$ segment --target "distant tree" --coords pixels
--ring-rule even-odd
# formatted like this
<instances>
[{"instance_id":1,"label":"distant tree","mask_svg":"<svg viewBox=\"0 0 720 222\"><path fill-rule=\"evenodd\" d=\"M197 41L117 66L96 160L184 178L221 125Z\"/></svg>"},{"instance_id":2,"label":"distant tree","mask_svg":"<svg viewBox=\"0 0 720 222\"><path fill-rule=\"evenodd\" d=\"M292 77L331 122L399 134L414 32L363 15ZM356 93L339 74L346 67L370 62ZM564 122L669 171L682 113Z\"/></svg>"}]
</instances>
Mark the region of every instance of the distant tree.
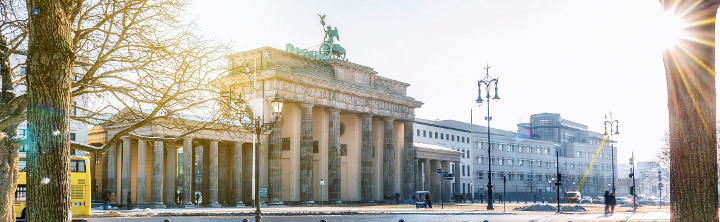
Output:
<instances>
[{"instance_id":1,"label":"distant tree","mask_svg":"<svg viewBox=\"0 0 720 222\"><path fill-rule=\"evenodd\" d=\"M663 60L665 65L668 93L670 149L670 173L671 221L718 221L718 189L716 125L716 96L714 63L715 65L715 21L719 2L715 0L660 0L663 9L678 16L692 26L684 28L689 38L679 40L674 47L666 49L663 54Z\"/></svg>"}]
</instances>

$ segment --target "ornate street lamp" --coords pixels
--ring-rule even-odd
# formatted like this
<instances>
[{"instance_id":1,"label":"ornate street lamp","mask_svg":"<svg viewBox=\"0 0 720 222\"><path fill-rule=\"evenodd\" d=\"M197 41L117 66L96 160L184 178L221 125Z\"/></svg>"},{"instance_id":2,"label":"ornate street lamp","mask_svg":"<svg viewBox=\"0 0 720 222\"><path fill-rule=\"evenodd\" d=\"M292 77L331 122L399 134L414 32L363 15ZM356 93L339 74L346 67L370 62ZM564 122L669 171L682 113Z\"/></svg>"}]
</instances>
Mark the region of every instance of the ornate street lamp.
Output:
<instances>
[{"instance_id":1,"label":"ornate street lamp","mask_svg":"<svg viewBox=\"0 0 720 222\"><path fill-rule=\"evenodd\" d=\"M269 122L265 122L262 116L265 110L252 110L252 107L248 106L247 101L243 99L243 95L239 93L238 94L231 92L231 102L237 105L240 109L239 118L241 119L240 123L242 127L251 132L255 132L255 137L253 140L253 149L255 153L255 168L254 175L255 179L254 184L255 188L254 193L254 204L256 208L255 215L256 213L255 219L257 222L261 221L259 177L260 176L259 169L259 151L256 145L256 140L259 140L260 136L263 132L267 132L271 131L277 121L281 116L281 112L283 104L283 100L276 94L275 98L270 101L272 110L271 110L273 117ZM253 118L252 115L255 113L259 113L260 115ZM250 118L249 120L242 117Z\"/></svg>"},{"instance_id":2,"label":"ornate street lamp","mask_svg":"<svg viewBox=\"0 0 720 222\"><path fill-rule=\"evenodd\" d=\"M490 115L490 88L494 83L495 89L495 94L492 99L496 101L500 99L498 95L497 90L498 78L491 78L489 75L489 66L486 66L486 75L483 80L478 80L478 97L476 102L479 107L483 105L483 99L482 88L485 87L485 96L488 101L488 106L487 110L488 114L485 118L488 122L487 126L488 146L488 186L488 201L487 210L494 210L493 203L493 187L492 182L491 159L490 126L490 122L492 118Z\"/></svg>"},{"instance_id":3,"label":"ornate street lamp","mask_svg":"<svg viewBox=\"0 0 720 222\"><path fill-rule=\"evenodd\" d=\"M612 112L611 112L608 119L608 115L605 116L606 120L604 121L605 131L604 136L607 136L609 141L612 141L612 134L619 135L619 121L612 118ZM614 147L612 142L611 145L611 155L612 177L612 186L611 188L612 192L616 192L615 181L615 166ZM610 127L610 134L608 134L608 124ZM614 132L613 129L613 124L615 127Z\"/></svg>"}]
</instances>

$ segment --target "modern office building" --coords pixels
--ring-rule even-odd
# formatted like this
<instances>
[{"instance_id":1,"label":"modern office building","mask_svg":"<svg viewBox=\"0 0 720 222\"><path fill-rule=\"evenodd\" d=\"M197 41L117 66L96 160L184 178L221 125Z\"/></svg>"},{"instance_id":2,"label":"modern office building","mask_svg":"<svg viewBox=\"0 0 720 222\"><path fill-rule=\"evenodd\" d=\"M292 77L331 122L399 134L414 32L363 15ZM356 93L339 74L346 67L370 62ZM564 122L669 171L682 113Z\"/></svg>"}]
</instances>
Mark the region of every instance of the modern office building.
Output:
<instances>
[{"instance_id":1,"label":"modern office building","mask_svg":"<svg viewBox=\"0 0 720 222\"><path fill-rule=\"evenodd\" d=\"M505 192L509 200L528 201L557 198L555 183L558 171L562 176L561 193L577 190L592 196L601 195L606 190L612 190L612 158L611 145L616 141L604 140L604 134L590 131L586 125L562 119L559 114L542 113L531 115L530 122L518 124L517 132L495 129L489 129L490 142L488 144L488 127L450 120L432 120L416 119L416 130L415 141L443 146L463 153L460 168L461 178L453 191L459 194L472 189L475 196L486 195L489 177L492 177L496 198ZM488 173L488 164L492 166L492 171ZM619 176L615 174L616 181Z\"/></svg>"}]
</instances>

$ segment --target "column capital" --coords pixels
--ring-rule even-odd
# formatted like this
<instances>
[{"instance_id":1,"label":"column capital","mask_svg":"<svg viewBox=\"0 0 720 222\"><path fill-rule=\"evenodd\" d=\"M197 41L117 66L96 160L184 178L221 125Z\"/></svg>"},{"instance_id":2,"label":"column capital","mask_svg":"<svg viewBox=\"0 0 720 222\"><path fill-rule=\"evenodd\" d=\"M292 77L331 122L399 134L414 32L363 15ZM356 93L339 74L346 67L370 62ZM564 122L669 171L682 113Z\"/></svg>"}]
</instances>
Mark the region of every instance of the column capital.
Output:
<instances>
[{"instance_id":1,"label":"column capital","mask_svg":"<svg viewBox=\"0 0 720 222\"><path fill-rule=\"evenodd\" d=\"M314 107L314 104L310 103L300 103L299 105L303 108L310 108Z\"/></svg>"},{"instance_id":2,"label":"column capital","mask_svg":"<svg viewBox=\"0 0 720 222\"><path fill-rule=\"evenodd\" d=\"M130 140L132 138L129 136L123 136L120 138L124 141Z\"/></svg>"},{"instance_id":3,"label":"column capital","mask_svg":"<svg viewBox=\"0 0 720 222\"><path fill-rule=\"evenodd\" d=\"M374 114L370 113L363 113L359 115L362 117L371 117L376 116Z\"/></svg>"},{"instance_id":4,"label":"column capital","mask_svg":"<svg viewBox=\"0 0 720 222\"><path fill-rule=\"evenodd\" d=\"M388 117L383 117L383 119L384 121L393 122L395 119L396 118Z\"/></svg>"},{"instance_id":5,"label":"column capital","mask_svg":"<svg viewBox=\"0 0 720 222\"><path fill-rule=\"evenodd\" d=\"M335 108L328 108L327 111L332 113L333 112L339 112L342 110Z\"/></svg>"}]
</instances>

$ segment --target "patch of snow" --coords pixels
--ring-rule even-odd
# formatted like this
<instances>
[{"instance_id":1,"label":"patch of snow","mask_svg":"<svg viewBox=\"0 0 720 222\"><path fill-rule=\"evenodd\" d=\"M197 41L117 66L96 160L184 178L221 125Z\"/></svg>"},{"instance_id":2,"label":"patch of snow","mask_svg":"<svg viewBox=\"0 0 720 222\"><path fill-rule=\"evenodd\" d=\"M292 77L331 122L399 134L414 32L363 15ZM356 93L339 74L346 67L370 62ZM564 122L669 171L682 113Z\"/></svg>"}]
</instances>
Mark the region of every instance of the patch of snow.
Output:
<instances>
[{"instance_id":1,"label":"patch of snow","mask_svg":"<svg viewBox=\"0 0 720 222\"><path fill-rule=\"evenodd\" d=\"M61 133L57 130L55 130L54 132L53 130L53 135L57 136L58 135Z\"/></svg>"},{"instance_id":2,"label":"patch of snow","mask_svg":"<svg viewBox=\"0 0 720 222\"><path fill-rule=\"evenodd\" d=\"M48 184L50 181L50 179L48 178L43 178L41 181L42 184Z\"/></svg>"}]
</instances>

